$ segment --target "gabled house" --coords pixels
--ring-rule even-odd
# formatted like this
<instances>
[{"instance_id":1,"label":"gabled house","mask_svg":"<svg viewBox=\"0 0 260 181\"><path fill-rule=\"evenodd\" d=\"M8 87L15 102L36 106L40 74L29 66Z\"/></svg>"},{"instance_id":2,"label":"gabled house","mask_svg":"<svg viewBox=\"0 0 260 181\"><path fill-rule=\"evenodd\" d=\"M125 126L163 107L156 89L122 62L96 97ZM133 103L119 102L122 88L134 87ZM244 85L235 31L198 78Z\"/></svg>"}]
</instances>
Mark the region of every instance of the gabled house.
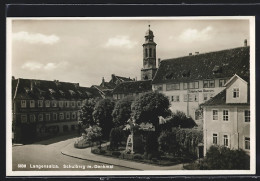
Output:
<instances>
[{"instance_id":1,"label":"gabled house","mask_svg":"<svg viewBox=\"0 0 260 181\"><path fill-rule=\"evenodd\" d=\"M211 99L202 104L204 116L204 122L203 126L204 136L204 155L211 145L222 145L228 147L232 149L243 149L249 153L250 149L250 91L249 87L248 79L245 78L243 79L239 76L235 74L225 85L225 89Z\"/></svg>"},{"instance_id":2,"label":"gabled house","mask_svg":"<svg viewBox=\"0 0 260 181\"><path fill-rule=\"evenodd\" d=\"M91 88L94 88L98 90L102 96L103 98L108 97L113 97L112 92L117 85L123 82L130 81L134 81L130 78L129 78L118 76L114 74L111 75L111 80L108 82L106 82L103 76L102 81L100 85L92 85Z\"/></svg>"}]
</instances>

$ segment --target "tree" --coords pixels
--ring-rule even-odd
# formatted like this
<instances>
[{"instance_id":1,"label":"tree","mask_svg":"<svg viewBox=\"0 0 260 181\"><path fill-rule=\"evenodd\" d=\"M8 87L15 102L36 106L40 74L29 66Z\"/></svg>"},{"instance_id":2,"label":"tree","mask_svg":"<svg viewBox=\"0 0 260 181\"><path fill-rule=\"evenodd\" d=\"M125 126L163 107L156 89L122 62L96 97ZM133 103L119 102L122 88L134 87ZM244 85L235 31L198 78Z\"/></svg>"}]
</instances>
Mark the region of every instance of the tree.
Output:
<instances>
[{"instance_id":1,"label":"tree","mask_svg":"<svg viewBox=\"0 0 260 181\"><path fill-rule=\"evenodd\" d=\"M80 111L80 123L82 123L84 125L91 126L95 124L94 119L93 121L93 116L92 116L96 102L95 99L91 98L87 100L86 100L85 104L82 107Z\"/></svg>"},{"instance_id":2,"label":"tree","mask_svg":"<svg viewBox=\"0 0 260 181\"><path fill-rule=\"evenodd\" d=\"M132 96L127 96L117 102L112 113L113 121L115 126L119 126L126 125L127 123L127 122L131 116L131 105L133 101L134 100Z\"/></svg>"},{"instance_id":3,"label":"tree","mask_svg":"<svg viewBox=\"0 0 260 181\"><path fill-rule=\"evenodd\" d=\"M102 128L102 134L104 138L108 138L109 136L110 131L113 126L112 117L112 112L114 108L114 104L116 104L110 99L100 99L96 104L94 108L93 115L92 113L93 117L95 124L96 124Z\"/></svg>"},{"instance_id":4,"label":"tree","mask_svg":"<svg viewBox=\"0 0 260 181\"><path fill-rule=\"evenodd\" d=\"M175 127L188 128L192 128L196 126L197 126L197 125L193 119L189 117L187 117L185 113L180 111L176 111L175 114L174 112L171 118L167 120L167 122L165 126L169 128Z\"/></svg>"},{"instance_id":5,"label":"tree","mask_svg":"<svg viewBox=\"0 0 260 181\"><path fill-rule=\"evenodd\" d=\"M85 129L87 140L91 141L92 143L98 141L100 142L100 147L101 145L102 129L96 125L92 126L88 127L90 128Z\"/></svg>"},{"instance_id":6,"label":"tree","mask_svg":"<svg viewBox=\"0 0 260 181\"><path fill-rule=\"evenodd\" d=\"M159 146L160 150L169 154L172 154L174 157L179 147L179 145L176 139L176 132L174 132L162 131L158 139Z\"/></svg>"},{"instance_id":7,"label":"tree","mask_svg":"<svg viewBox=\"0 0 260 181\"><path fill-rule=\"evenodd\" d=\"M148 92L150 93L146 93L139 98L134 101L132 105L132 115L135 119L137 124L141 123L142 122L148 122L152 123L155 127L155 131L158 132L159 122L159 116L165 117L169 115L170 113L169 106L170 108L170 103L167 97L161 93L155 92Z\"/></svg>"}]
</instances>

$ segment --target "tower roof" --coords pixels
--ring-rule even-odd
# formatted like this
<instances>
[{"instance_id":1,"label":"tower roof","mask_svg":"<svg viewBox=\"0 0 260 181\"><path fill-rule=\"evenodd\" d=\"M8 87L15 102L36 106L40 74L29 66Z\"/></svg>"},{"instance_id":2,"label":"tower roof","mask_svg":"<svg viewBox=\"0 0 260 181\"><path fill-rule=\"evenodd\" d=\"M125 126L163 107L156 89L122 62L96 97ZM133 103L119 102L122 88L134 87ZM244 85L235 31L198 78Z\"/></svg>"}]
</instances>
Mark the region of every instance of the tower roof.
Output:
<instances>
[{"instance_id":1,"label":"tower roof","mask_svg":"<svg viewBox=\"0 0 260 181\"><path fill-rule=\"evenodd\" d=\"M153 38L154 34L153 36L153 31L150 30L150 26L149 24L149 28L146 32L145 36L152 36Z\"/></svg>"}]
</instances>

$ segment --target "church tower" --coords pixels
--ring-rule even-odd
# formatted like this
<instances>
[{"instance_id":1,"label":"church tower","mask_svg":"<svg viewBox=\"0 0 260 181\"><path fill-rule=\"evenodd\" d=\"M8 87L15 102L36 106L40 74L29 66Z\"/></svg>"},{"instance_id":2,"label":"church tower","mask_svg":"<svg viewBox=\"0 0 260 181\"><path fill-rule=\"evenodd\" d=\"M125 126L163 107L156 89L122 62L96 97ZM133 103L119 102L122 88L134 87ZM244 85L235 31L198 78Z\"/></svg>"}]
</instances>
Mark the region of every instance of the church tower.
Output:
<instances>
[{"instance_id":1,"label":"church tower","mask_svg":"<svg viewBox=\"0 0 260 181\"><path fill-rule=\"evenodd\" d=\"M153 33L150 29L150 24L148 29L145 35L145 42L143 45L143 67L141 70L141 80L152 80L157 70L156 65L156 45L157 45L154 41L154 37Z\"/></svg>"}]
</instances>

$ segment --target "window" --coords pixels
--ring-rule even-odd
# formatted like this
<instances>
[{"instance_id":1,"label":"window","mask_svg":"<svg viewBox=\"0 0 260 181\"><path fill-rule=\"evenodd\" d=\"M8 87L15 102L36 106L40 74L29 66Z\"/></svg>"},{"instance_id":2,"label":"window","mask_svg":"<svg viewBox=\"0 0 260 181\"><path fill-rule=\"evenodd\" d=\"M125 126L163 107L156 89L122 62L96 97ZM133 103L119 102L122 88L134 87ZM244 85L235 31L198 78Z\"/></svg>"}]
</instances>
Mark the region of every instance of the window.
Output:
<instances>
[{"instance_id":1,"label":"window","mask_svg":"<svg viewBox=\"0 0 260 181\"><path fill-rule=\"evenodd\" d=\"M50 114L46 114L46 121L50 121Z\"/></svg>"},{"instance_id":2,"label":"window","mask_svg":"<svg viewBox=\"0 0 260 181\"><path fill-rule=\"evenodd\" d=\"M66 101L65 104L66 107L69 107L69 101Z\"/></svg>"},{"instance_id":3,"label":"window","mask_svg":"<svg viewBox=\"0 0 260 181\"><path fill-rule=\"evenodd\" d=\"M21 115L21 123L26 123L27 121L27 115Z\"/></svg>"},{"instance_id":4,"label":"window","mask_svg":"<svg viewBox=\"0 0 260 181\"><path fill-rule=\"evenodd\" d=\"M66 114L66 119L70 119L70 113L68 111Z\"/></svg>"},{"instance_id":5,"label":"window","mask_svg":"<svg viewBox=\"0 0 260 181\"><path fill-rule=\"evenodd\" d=\"M176 97L172 96L171 99L171 100L173 103L175 99L174 98Z\"/></svg>"},{"instance_id":6,"label":"window","mask_svg":"<svg viewBox=\"0 0 260 181\"><path fill-rule=\"evenodd\" d=\"M183 83L183 88L185 91L188 87L188 83Z\"/></svg>"},{"instance_id":7,"label":"window","mask_svg":"<svg viewBox=\"0 0 260 181\"><path fill-rule=\"evenodd\" d=\"M186 93L184 96L184 102L187 102L188 100L188 95Z\"/></svg>"},{"instance_id":8,"label":"window","mask_svg":"<svg viewBox=\"0 0 260 181\"><path fill-rule=\"evenodd\" d=\"M30 122L35 122L35 115L33 114L34 115L30 115Z\"/></svg>"},{"instance_id":9,"label":"window","mask_svg":"<svg viewBox=\"0 0 260 181\"><path fill-rule=\"evenodd\" d=\"M220 79L219 82L219 87L224 87L224 86L226 82L226 80L224 79Z\"/></svg>"},{"instance_id":10,"label":"window","mask_svg":"<svg viewBox=\"0 0 260 181\"><path fill-rule=\"evenodd\" d=\"M180 88L180 84L179 83L175 83L173 84L166 84L166 89L167 91L172 90L179 90Z\"/></svg>"},{"instance_id":11,"label":"window","mask_svg":"<svg viewBox=\"0 0 260 181\"><path fill-rule=\"evenodd\" d=\"M250 110L245 110L244 113L245 122L250 122Z\"/></svg>"},{"instance_id":12,"label":"window","mask_svg":"<svg viewBox=\"0 0 260 181\"><path fill-rule=\"evenodd\" d=\"M75 101L72 101L71 104L72 107L75 107Z\"/></svg>"},{"instance_id":13,"label":"window","mask_svg":"<svg viewBox=\"0 0 260 181\"><path fill-rule=\"evenodd\" d=\"M239 96L239 88L234 88L233 91L233 98L238 98Z\"/></svg>"},{"instance_id":14,"label":"window","mask_svg":"<svg viewBox=\"0 0 260 181\"><path fill-rule=\"evenodd\" d=\"M199 82L195 81L197 82L194 82L194 88L197 89L199 88Z\"/></svg>"},{"instance_id":15,"label":"window","mask_svg":"<svg viewBox=\"0 0 260 181\"><path fill-rule=\"evenodd\" d=\"M181 100L179 100L179 96L177 95L175 99L177 103L178 102Z\"/></svg>"},{"instance_id":16,"label":"window","mask_svg":"<svg viewBox=\"0 0 260 181\"><path fill-rule=\"evenodd\" d=\"M59 107L63 107L63 101L59 101Z\"/></svg>"},{"instance_id":17,"label":"window","mask_svg":"<svg viewBox=\"0 0 260 181\"><path fill-rule=\"evenodd\" d=\"M43 101L42 100L38 100L38 107L43 107Z\"/></svg>"},{"instance_id":18,"label":"window","mask_svg":"<svg viewBox=\"0 0 260 181\"><path fill-rule=\"evenodd\" d=\"M249 137L245 137L245 149L250 150L250 138Z\"/></svg>"},{"instance_id":19,"label":"window","mask_svg":"<svg viewBox=\"0 0 260 181\"><path fill-rule=\"evenodd\" d=\"M194 94L194 101L197 102L198 102L198 95L196 94Z\"/></svg>"},{"instance_id":20,"label":"window","mask_svg":"<svg viewBox=\"0 0 260 181\"><path fill-rule=\"evenodd\" d=\"M207 101L208 97L207 98L207 94L203 94L203 100L206 101Z\"/></svg>"},{"instance_id":21,"label":"window","mask_svg":"<svg viewBox=\"0 0 260 181\"><path fill-rule=\"evenodd\" d=\"M189 102L193 102L193 99L194 95L192 95L188 94L188 98Z\"/></svg>"},{"instance_id":22,"label":"window","mask_svg":"<svg viewBox=\"0 0 260 181\"><path fill-rule=\"evenodd\" d=\"M215 87L215 83L214 80L204 80L203 83L203 88L214 88Z\"/></svg>"},{"instance_id":23,"label":"window","mask_svg":"<svg viewBox=\"0 0 260 181\"><path fill-rule=\"evenodd\" d=\"M217 140L218 136L217 134L213 134L213 144L217 144Z\"/></svg>"},{"instance_id":24,"label":"window","mask_svg":"<svg viewBox=\"0 0 260 181\"><path fill-rule=\"evenodd\" d=\"M57 113L53 113L53 120L57 120Z\"/></svg>"},{"instance_id":25,"label":"window","mask_svg":"<svg viewBox=\"0 0 260 181\"><path fill-rule=\"evenodd\" d=\"M213 120L218 120L218 110L214 110L212 111L213 115Z\"/></svg>"},{"instance_id":26,"label":"window","mask_svg":"<svg viewBox=\"0 0 260 181\"><path fill-rule=\"evenodd\" d=\"M41 121L43 121L43 114L39 114L38 116L38 120Z\"/></svg>"},{"instance_id":27,"label":"window","mask_svg":"<svg viewBox=\"0 0 260 181\"><path fill-rule=\"evenodd\" d=\"M34 108L35 106L35 101L34 100L30 100L30 108Z\"/></svg>"},{"instance_id":28,"label":"window","mask_svg":"<svg viewBox=\"0 0 260 181\"><path fill-rule=\"evenodd\" d=\"M149 57L152 57L152 50L153 49L149 48Z\"/></svg>"},{"instance_id":29,"label":"window","mask_svg":"<svg viewBox=\"0 0 260 181\"><path fill-rule=\"evenodd\" d=\"M48 100L45 101L45 106L48 107L50 107L50 101Z\"/></svg>"},{"instance_id":30,"label":"window","mask_svg":"<svg viewBox=\"0 0 260 181\"><path fill-rule=\"evenodd\" d=\"M228 121L229 119L229 115L228 110L223 110L223 121Z\"/></svg>"},{"instance_id":31,"label":"window","mask_svg":"<svg viewBox=\"0 0 260 181\"><path fill-rule=\"evenodd\" d=\"M223 136L224 146L228 147L229 144L228 135L225 135Z\"/></svg>"},{"instance_id":32,"label":"window","mask_svg":"<svg viewBox=\"0 0 260 181\"><path fill-rule=\"evenodd\" d=\"M72 119L76 119L76 113L74 111L72 114Z\"/></svg>"},{"instance_id":33,"label":"window","mask_svg":"<svg viewBox=\"0 0 260 181\"><path fill-rule=\"evenodd\" d=\"M79 100L77 103L78 108L79 107L81 107L81 102ZM115 96L115 95L114 94L114 96Z\"/></svg>"},{"instance_id":34,"label":"window","mask_svg":"<svg viewBox=\"0 0 260 181\"><path fill-rule=\"evenodd\" d=\"M145 52L145 57L148 57L148 49L146 47Z\"/></svg>"},{"instance_id":35,"label":"window","mask_svg":"<svg viewBox=\"0 0 260 181\"><path fill-rule=\"evenodd\" d=\"M52 102L52 107L57 107L57 102L58 101L54 100Z\"/></svg>"},{"instance_id":36,"label":"window","mask_svg":"<svg viewBox=\"0 0 260 181\"><path fill-rule=\"evenodd\" d=\"M184 90L189 89L198 89L199 87L199 82L195 81L196 82L192 82L184 83L183 85L183 89L186 89Z\"/></svg>"},{"instance_id":37,"label":"window","mask_svg":"<svg viewBox=\"0 0 260 181\"><path fill-rule=\"evenodd\" d=\"M59 120L64 120L64 115L65 114L61 113L59 115Z\"/></svg>"},{"instance_id":38,"label":"window","mask_svg":"<svg viewBox=\"0 0 260 181\"><path fill-rule=\"evenodd\" d=\"M156 85L154 86L155 90L162 91L163 89L163 85Z\"/></svg>"},{"instance_id":39,"label":"window","mask_svg":"<svg viewBox=\"0 0 260 181\"><path fill-rule=\"evenodd\" d=\"M22 108L26 108L26 100L21 100L21 106Z\"/></svg>"},{"instance_id":40,"label":"window","mask_svg":"<svg viewBox=\"0 0 260 181\"><path fill-rule=\"evenodd\" d=\"M202 118L201 116L202 114L200 110L198 108L195 112L195 120L198 120Z\"/></svg>"}]
</instances>

